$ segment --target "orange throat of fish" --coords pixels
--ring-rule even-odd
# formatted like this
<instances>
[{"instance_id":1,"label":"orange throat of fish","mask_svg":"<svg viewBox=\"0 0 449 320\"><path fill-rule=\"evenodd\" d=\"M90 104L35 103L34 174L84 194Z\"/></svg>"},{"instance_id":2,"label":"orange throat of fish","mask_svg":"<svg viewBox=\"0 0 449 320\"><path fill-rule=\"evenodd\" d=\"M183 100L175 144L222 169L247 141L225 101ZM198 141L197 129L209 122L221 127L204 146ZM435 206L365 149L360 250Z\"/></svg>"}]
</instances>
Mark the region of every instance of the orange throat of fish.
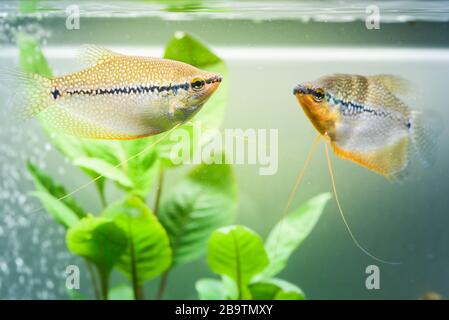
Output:
<instances>
[{"instance_id":1,"label":"orange throat of fish","mask_svg":"<svg viewBox=\"0 0 449 320\"><path fill-rule=\"evenodd\" d=\"M328 106L326 101L319 103L315 102L311 96L300 93L295 94L298 101L305 113L316 129L320 134L324 136L328 136L331 138L335 136L335 127L339 117L336 112L331 112Z\"/></svg>"}]
</instances>

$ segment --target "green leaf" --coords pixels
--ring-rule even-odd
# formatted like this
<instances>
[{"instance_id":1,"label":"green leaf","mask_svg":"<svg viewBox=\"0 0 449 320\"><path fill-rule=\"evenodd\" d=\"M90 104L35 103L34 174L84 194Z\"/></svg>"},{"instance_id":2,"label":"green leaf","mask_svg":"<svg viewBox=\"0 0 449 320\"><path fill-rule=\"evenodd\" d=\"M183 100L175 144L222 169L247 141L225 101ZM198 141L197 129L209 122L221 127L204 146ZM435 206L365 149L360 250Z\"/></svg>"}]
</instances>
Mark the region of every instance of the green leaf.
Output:
<instances>
[{"instance_id":1,"label":"green leaf","mask_svg":"<svg viewBox=\"0 0 449 320\"><path fill-rule=\"evenodd\" d=\"M129 179L132 183L132 187L127 190L143 198L145 198L151 190L160 169L160 161L155 147L151 148L148 147L153 143L151 139L144 138L133 140L125 141L120 144L127 159L134 157L124 165L124 170Z\"/></svg>"},{"instance_id":2,"label":"green leaf","mask_svg":"<svg viewBox=\"0 0 449 320\"><path fill-rule=\"evenodd\" d=\"M109 140L103 141L104 140L82 139L74 137L77 138L82 149L82 151L80 154L73 158L73 161L81 157L97 158L102 160L113 165L116 165L124 159L120 159L119 155L123 154L122 148L120 142L121 141L113 141Z\"/></svg>"},{"instance_id":3,"label":"green leaf","mask_svg":"<svg viewBox=\"0 0 449 320\"><path fill-rule=\"evenodd\" d=\"M119 167L113 165L101 159L83 157L85 158L79 158L75 160L73 164L82 168L90 170L95 172L105 177L117 182L123 186L127 187L131 187L132 183Z\"/></svg>"},{"instance_id":4,"label":"green leaf","mask_svg":"<svg viewBox=\"0 0 449 320\"><path fill-rule=\"evenodd\" d=\"M193 260L204 254L207 241L212 231L219 227L230 223L235 214L237 202L237 195L235 179L231 166L223 164L203 164L191 171L189 175L175 186L171 191L169 195L163 198L159 214L161 222L170 236L174 259L174 265L185 263Z\"/></svg>"},{"instance_id":5,"label":"green leaf","mask_svg":"<svg viewBox=\"0 0 449 320\"><path fill-rule=\"evenodd\" d=\"M253 299L258 300L304 300L305 296L301 289L295 285L283 280L279 279L268 279L260 282L253 283L249 285L249 289L251 293Z\"/></svg>"},{"instance_id":6,"label":"green leaf","mask_svg":"<svg viewBox=\"0 0 449 320\"><path fill-rule=\"evenodd\" d=\"M147 148L153 141L149 138L145 138L127 141L98 141L86 139L81 139L71 136L52 132L50 128L44 126L52 142L60 152L70 159L74 165L81 167L91 178L96 178L101 175L117 182L124 189L145 198L150 191L153 185L159 169L159 161L156 147L152 148ZM99 183L104 182L104 178L97 180ZM121 163L123 164L117 167Z\"/></svg>"},{"instance_id":7,"label":"green leaf","mask_svg":"<svg viewBox=\"0 0 449 320\"><path fill-rule=\"evenodd\" d=\"M221 10L219 9L213 8L215 9L209 9L208 6L204 5L204 0L155 0L159 3L163 3L167 5L166 10L169 12L183 12L181 13L190 12L197 12L199 11L203 12L211 10L215 12L215 10Z\"/></svg>"},{"instance_id":8,"label":"green leaf","mask_svg":"<svg viewBox=\"0 0 449 320\"><path fill-rule=\"evenodd\" d=\"M201 152L201 148L211 141L213 137L212 131L206 131L206 129L198 123L189 122L184 124L173 131L166 137L158 142L157 147L158 158L161 160L161 163L164 168L172 168L188 163L194 159L197 152ZM151 138L155 140L160 137L156 136ZM223 151L217 149L217 153Z\"/></svg>"},{"instance_id":9,"label":"green leaf","mask_svg":"<svg viewBox=\"0 0 449 320\"><path fill-rule=\"evenodd\" d=\"M108 297L109 297L109 300L134 300L134 295L132 287L128 285L124 284L120 284L115 286L110 289Z\"/></svg>"},{"instance_id":10,"label":"green leaf","mask_svg":"<svg viewBox=\"0 0 449 320\"><path fill-rule=\"evenodd\" d=\"M41 51L39 44L30 36L23 33L19 33L17 37L17 42L19 49L19 64L23 70L32 73L36 73L42 76L48 77L52 77L52 71L49 66L44 56Z\"/></svg>"},{"instance_id":11,"label":"green leaf","mask_svg":"<svg viewBox=\"0 0 449 320\"><path fill-rule=\"evenodd\" d=\"M151 279L160 274L170 267L172 260L172 252L170 246L168 237L163 227L142 200L136 197L131 197L123 201L110 205L103 213L103 215L113 219L120 228L126 232L128 239L128 247L117 266L119 270L131 279L136 281L138 285L141 285L147 280Z\"/></svg>"},{"instance_id":12,"label":"green leaf","mask_svg":"<svg viewBox=\"0 0 449 320\"><path fill-rule=\"evenodd\" d=\"M66 157L73 162L80 158L97 158L114 165L118 164L120 160L117 155L123 153L120 142L110 140L106 141L80 138L66 134L60 133L55 131L43 121L42 123L44 130L50 139L53 145Z\"/></svg>"},{"instance_id":13,"label":"green leaf","mask_svg":"<svg viewBox=\"0 0 449 320\"><path fill-rule=\"evenodd\" d=\"M49 195L53 196L54 200L59 199L67 195L67 192L63 186L56 184L52 178L46 174L32 163L28 161L27 164L27 168L33 180L36 190L40 192L48 193ZM85 217L86 213L82 207L75 201L75 199L70 196L58 201L62 203L79 218ZM63 213L51 213L54 215L60 215ZM68 220L73 220L70 216ZM49 197L43 197L46 199ZM74 214L70 214L71 217ZM50 207L54 207L53 205Z\"/></svg>"},{"instance_id":14,"label":"green leaf","mask_svg":"<svg viewBox=\"0 0 449 320\"><path fill-rule=\"evenodd\" d=\"M177 162L182 155L184 157L193 155L193 151L197 146L197 138L194 134L194 126L190 123L185 123L179 127L174 130L164 138L158 142L155 148L157 151L157 155L160 160L163 167L166 168L171 168L176 167L182 164ZM158 136L148 138L154 143L161 137ZM177 153L173 150L181 150L188 154L172 154L172 152ZM172 157L176 155L176 159Z\"/></svg>"},{"instance_id":15,"label":"green leaf","mask_svg":"<svg viewBox=\"0 0 449 320\"><path fill-rule=\"evenodd\" d=\"M218 73L224 77L219 89L214 93L206 104L202 108L198 114L193 121L199 122L207 128L217 128L221 125L228 99L228 85L227 78L228 72L225 62L216 55L203 43L198 39L187 33L183 32L176 32L167 44L165 49L164 58L181 61L189 64L203 70Z\"/></svg>"},{"instance_id":16,"label":"green leaf","mask_svg":"<svg viewBox=\"0 0 449 320\"><path fill-rule=\"evenodd\" d=\"M233 300L238 299L239 292L236 283L229 277L224 275L221 277L221 281L217 279L211 279L207 278L201 279L197 281L195 286L199 296L199 299L204 300ZM246 297L250 298L249 296Z\"/></svg>"},{"instance_id":17,"label":"green leaf","mask_svg":"<svg viewBox=\"0 0 449 320\"><path fill-rule=\"evenodd\" d=\"M222 283L225 289L226 295L226 299L231 300L235 300L239 298L239 290L235 281L228 276L224 275L221 276Z\"/></svg>"},{"instance_id":18,"label":"green leaf","mask_svg":"<svg viewBox=\"0 0 449 320\"><path fill-rule=\"evenodd\" d=\"M79 157L86 157L87 155L84 150L82 144L82 139L77 138L73 136L68 135L53 131L44 121L40 121L45 132L49 138L52 144L66 157L71 161L75 160Z\"/></svg>"},{"instance_id":19,"label":"green leaf","mask_svg":"<svg viewBox=\"0 0 449 320\"><path fill-rule=\"evenodd\" d=\"M119 261L122 255L126 252L127 247L127 234L115 222L103 217L94 217L90 216L80 220L80 222L69 229L66 236L67 247L73 254L78 255L95 264L99 271L102 277L108 277L112 269Z\"/></svg>"},{"instance_id":20,"label":"green leaf","mask_svg":"<svg viewBox=\"0 0 449 320\"><path fill-rule=\"evenodd\" d=\"M80 158L93 157L97 157L101 159L105 158L112 162L114 161L110 159L114 157L107 143L103 141L85 140L76 137L55 132L42 121L41 124L53 145L68 159L73 162ZM81 168L90 178L95 179L95 183L100 194L104 196L105 177L97 178L101 174L85 168ZM112 143L113 145L114 141L107 141ZM120 163L117 159L115 163Z\"/></svg>"},{"instance_id":21,"label":"green leaf","mask_svg":"<svg viewBox=\"0 0 449 320\"><path fill-rule=\"evenodd\" d=\"M38 0L20 0L19 3L19 12L22 13L32 13L37 11L38 7Z\"/></svg>"},{"instance_id":22,"label":"green leaf","mask_svg":"<svg viewBox=\"0 0 449 320\"><path fill-rule=\"evenodd\" d=\"M270 258L270 265L262 274L263 277L271 277L282 271L285 267L290 256L293 252L310 233L316 224L323 211L326 204L331 197L330 193L323 193L309 200L299 208L288 215L285 219L280 221L273 229L269 235L265 244L266 250Z\"/></svg>"},{"instance_id":23,"label":"green leaf","mask_svg":"<svg viewBox=\"0 0 449 320\"><path fill-rule=\"evenodd\" d=\"M79 222L79 218L74 211L73 211L61 201L50 194L46 192L42 191L36 191L31 193L31 194L39 199L47 211L55 220L61 224L66 228L69 228L75 225Z\"/></svg>"},{"instance_id":24,"label":"green leaf","mask_svg":"<svg viewBox=\"0 0 449 320\"><path fill-rule=\"evenodd\" d=\"M201 279L196 282L195 287L197 291L200 300L226 300L226 289L221 281L216 279Z\"/></svg>"},{"instance_id":25,"label":"green leaf","mask_svg":"<svg viewBox=\"0 0 449 320\"><path fill-rule=\"evenodd\" d=\"M169 41L166 46L164 56L165 59L169 59L181 61L199 68L202 68L209 65L214 65L223 61L216 55L204 44L194 37L184 32L177 31Z\"/></svg>"},{"instance_id":26,"label":"green leaf","mask_svg":"<svg viewBox=\"0 0 449 320\"><path fill-rule=\"evenodd\" d=\"M263 270L268 264L268 257L265 251L261 238L253 231L243 226L232 226L219 229L213 232L209 240L207 262L212 271L218 274L228 276L236 282L241 296L248 284L254 276Z\"/></svg>"}]
</instances>

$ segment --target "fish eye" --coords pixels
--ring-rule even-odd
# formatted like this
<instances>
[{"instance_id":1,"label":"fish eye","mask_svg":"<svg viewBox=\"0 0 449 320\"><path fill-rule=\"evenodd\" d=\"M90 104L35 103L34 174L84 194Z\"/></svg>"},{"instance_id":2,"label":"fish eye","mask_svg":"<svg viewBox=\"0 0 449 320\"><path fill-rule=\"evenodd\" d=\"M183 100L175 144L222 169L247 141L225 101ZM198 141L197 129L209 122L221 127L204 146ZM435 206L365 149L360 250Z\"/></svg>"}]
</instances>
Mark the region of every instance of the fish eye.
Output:
<instances>
[{"instance_id":1,"label":"fish eye","mask_svg":"<svg viewBox=\"0 0 449 320\"><path fill-rule=\"evenodd\" d=\"M321 88L317 88L319 89L314 90L312 94L313 98L315 101L316 102L320 102L324 99L325 95L324 90Z\"/></svg>"},{"instance_id":2,"label":"fish eye","mask_svg":"<svg viewBox=\"0 0 449 320\"><path fill-rule=\"evenodd\" d=\"M201 78L194 78L191 82L191 86L194 91L198 91L202 89L203 88L205 84L205 80Z\"/></svg>"}]
</instances>

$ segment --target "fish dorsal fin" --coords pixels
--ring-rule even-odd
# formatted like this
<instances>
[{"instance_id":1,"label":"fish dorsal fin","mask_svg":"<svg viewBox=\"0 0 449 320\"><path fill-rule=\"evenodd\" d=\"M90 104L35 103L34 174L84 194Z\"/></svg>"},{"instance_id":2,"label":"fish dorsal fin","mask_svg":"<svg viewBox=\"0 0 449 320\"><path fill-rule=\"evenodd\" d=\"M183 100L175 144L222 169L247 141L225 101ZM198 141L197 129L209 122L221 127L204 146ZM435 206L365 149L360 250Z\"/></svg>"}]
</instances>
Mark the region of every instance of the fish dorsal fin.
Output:
<instances>
[{"instance_id":1,"label":"fish dorsal fin","mask_svg":"<svg viewBox=\"0 0 449 320\"><path fill-rule=\"evenodd\" d=\"M86 66L91 66L103 63L109 60L114 57L121 56L121 54L113 52L111 50L94 45L83 45L81 50L79 56L80 61Z\"/></svg>"},{"instance_id":2,"label":"fish dorsal fin","mask_svg":"<svg viewBox=\"0 0 449 320\"><path fill-rule=\"evenodd\" d=\"M404 95L408 95L412 93L412 87L409 81L406 80L400 77L392 75L377 75L373 76L369 76L368 78L378 83L390 91L395 94Z\"/></svg>"}]
</instances>

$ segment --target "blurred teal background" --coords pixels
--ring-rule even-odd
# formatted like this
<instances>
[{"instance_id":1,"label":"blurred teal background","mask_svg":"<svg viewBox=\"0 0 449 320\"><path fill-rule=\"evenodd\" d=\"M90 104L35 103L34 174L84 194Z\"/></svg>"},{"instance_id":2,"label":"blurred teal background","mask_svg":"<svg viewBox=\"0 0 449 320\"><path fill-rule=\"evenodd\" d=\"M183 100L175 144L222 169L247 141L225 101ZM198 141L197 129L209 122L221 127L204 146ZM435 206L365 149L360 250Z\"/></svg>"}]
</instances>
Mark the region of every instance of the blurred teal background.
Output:
<instances>
[{"instance_id":1,"label":"blurred teal background","mask_svg":"<svg viewBox=\"0 0 449 320\"><path fill-rule=\"evenodd\" d=\"M379 30L367 30L364 20L366 3L362 1L338 6L334 1L284 2L296 9L288 11L273 2L231 2L191 3L187 13L162 3L141 1L81 4L81 30L66 30L64 9L67 2L43 1L47 9L37 14L14 16L18 3L7 1L0 4L0 69L17 64L18 55L14 42L14 32L20 30L34 35L43 45L44 53L57 75L81 69L75 55L82 44L91 43L111 48L119 52L146 55L161 55L163 47L173 33L180 30L190 32L204 41L229 65L230 98L223 128L273 128L279 130L279 170L274 176L259 176L257 165L235 165L239 190L239 211L237 222L245 225L265 236L279 218L295 178L303 163L316 134L292 95L295 84L336 72L368 75L390 73L406 78L414 84L415 95L407 101L413 109L436 109L447 127L438 139L439 150L437 164L424 170L414 158L409 177L402 183L392 183L354 164L338 159L334 160L337 182L342 203L353 231L361 243L374 254L388 260L401 261L397 266L379 264L363 254L352 242L338 214L335 203L331 200L315 229L292 258L282 277L300 286L310 299L414 299L431 290L449 298L449 196L449 162L447 97L449 70L449 4L445 1L403 1L391 12L394 1L378 2L381 12L384 5L386 13ZM81 263L66 251L63 231L42 212L28 212L37 203L26 195L33 188L24 170L24 161L30 157L72 190L87 181L86 177L71 167L49 144L39 125L35 122L17 123L11 121L6 108L9 93L2 90L0 108L0 299L25 298L66 298L64 283L65 265ZM197 297L194 288L195 281L210 274L204 259L174 270L170 277L166 298L193 299ZM294 202L294 206L317 194L331 189L322 145L314 157ZM379 265L381 272L381 290L365 289L365 268L371 264ZM94 211L100 207L88 188L76 196ZM167 190L175 182L180 172L175 169L167 177ZM83 276L82 291L89 292L87 277ZM157 283L156 279L146 290L153 292ZM116 191L109 189L108 198L113 199ZM418 10L423 4L430 10Z\"/></svg>"}]
</instances>

